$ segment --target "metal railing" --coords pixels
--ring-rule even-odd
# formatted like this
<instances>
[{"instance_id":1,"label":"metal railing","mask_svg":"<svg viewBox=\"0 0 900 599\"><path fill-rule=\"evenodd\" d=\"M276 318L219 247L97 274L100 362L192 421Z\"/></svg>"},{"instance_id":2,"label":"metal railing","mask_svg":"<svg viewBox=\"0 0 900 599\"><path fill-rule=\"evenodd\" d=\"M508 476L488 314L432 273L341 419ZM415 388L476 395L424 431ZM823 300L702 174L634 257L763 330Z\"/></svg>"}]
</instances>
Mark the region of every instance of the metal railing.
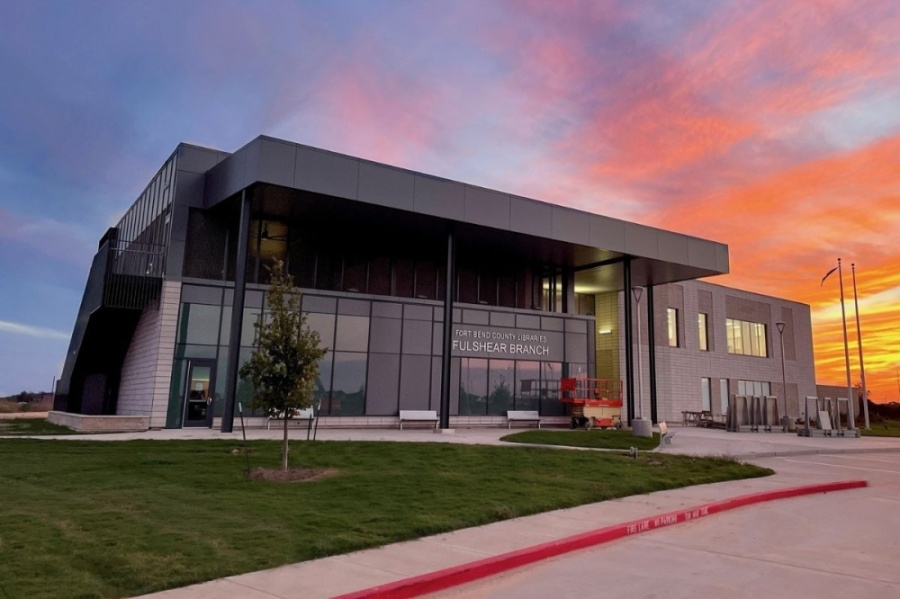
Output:
<instances>
[{"instance_id":1,"label":"metal railing","mask_svg":"<svg viewBox=\"0 0 900 599\"><path fill-rule=\"evenodd\" d=\"M151 302L158 299L162 280L165 272L166 250L165 245L117 240L109 241L107 268L104 290L103 306L118 308L143 309Z\"/></svg>"}]
</instances>

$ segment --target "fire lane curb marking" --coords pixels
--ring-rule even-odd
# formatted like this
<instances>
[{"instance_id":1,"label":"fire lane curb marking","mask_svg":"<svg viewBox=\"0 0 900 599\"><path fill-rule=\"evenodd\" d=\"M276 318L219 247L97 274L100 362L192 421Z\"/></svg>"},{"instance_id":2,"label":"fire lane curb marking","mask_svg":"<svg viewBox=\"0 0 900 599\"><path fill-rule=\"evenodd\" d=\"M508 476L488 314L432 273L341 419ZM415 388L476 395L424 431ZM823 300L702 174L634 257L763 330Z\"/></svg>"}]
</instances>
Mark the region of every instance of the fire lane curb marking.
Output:
<instances>
[{"instance_id":1,"label":"fire lane curb marking","mask_svg":"<svg viewBox=\"0 0 900 599\"><path fill-rule=\"evenodd\" d=\"M404 599L440 591L563 554L606 543L622 538L689 521L726 511L763 502L807 495L868 487L866 480L849 480L829 483L822 483L762 492L735 497L686 509L682 509L657 516L614 525L549 542L405 579L337 596L332 599Z\"/></svg>"}]
</instances>

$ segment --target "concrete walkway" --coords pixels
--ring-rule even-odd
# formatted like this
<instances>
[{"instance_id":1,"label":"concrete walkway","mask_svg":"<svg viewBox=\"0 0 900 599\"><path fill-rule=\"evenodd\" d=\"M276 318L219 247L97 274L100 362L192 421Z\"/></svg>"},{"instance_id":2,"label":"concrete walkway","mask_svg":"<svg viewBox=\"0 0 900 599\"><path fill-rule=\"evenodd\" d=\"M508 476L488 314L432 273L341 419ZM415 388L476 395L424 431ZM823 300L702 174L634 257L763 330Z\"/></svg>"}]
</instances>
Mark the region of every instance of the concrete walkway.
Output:
<instances>
[{"instance_id":1,"label":"concrete walkway","mask_svg":"<svg viewBox=\"0 0 900 599\"><path fill-rule=\"evenodd\" d=\"M863 437L859 438L821 437L804 438L792 433L732 433L725 431L691 427L670 427L674 434L673 443L659 450L669 453L704 456L729 456L742 459L804 454L900 451L900 438ZM523 429L510 430L498 428L460 429L451 434L436 434L430 429L328 429L322 428L317 431L317 441L367 441L432 442L495 445L509 445L500 438ZM73 435L45 435L32 437L42 439L108 441L139 440L237 440L243 438L239 427L231 433L221 433L217 429L199 428L163 429L138 432ZM282 430L247 429L247 440L281 440ZM306 426L291 427L290 436L292 440L301 441L307 438ZM571 434L590 434L584 431L571 431Z\"/></svg>"},{"instance_id":2,"label":"concrete walkway","mask_svg":"<svg viewBox=\"0 0 900 599\"><path fill-rule=\"evenodd\" d=\"M145 596L157 599L220 599L325 598L403 579L616 524L746 494L818 482L827 482L847 479L847 471L811 467L781 472L766 478L712 484L625 498L540 514L362 551L235 576ZM692 428L676 428L673 442L662 452L693 455L734 456L778 468L778 460L771 460L772 456L823 454L900 452L900 438L802 438L793 434L773 433L734 433ZM368 440L418 442L446 442L476 444L506 444L498 440L510 431L503 429L465 429L452 434L435 434L431 431L368 429L363 430L326 429L318 431L318 440ZM224 435L216 431L204 430L166 430L137 433L58 437L65 440L86 439L101 441L136 439L240 439L240 432ZM278 439L280 431L248 430L250 439ZM305 438L305 430L292 433L294 439Z\"/></svg>"}]
</instances>

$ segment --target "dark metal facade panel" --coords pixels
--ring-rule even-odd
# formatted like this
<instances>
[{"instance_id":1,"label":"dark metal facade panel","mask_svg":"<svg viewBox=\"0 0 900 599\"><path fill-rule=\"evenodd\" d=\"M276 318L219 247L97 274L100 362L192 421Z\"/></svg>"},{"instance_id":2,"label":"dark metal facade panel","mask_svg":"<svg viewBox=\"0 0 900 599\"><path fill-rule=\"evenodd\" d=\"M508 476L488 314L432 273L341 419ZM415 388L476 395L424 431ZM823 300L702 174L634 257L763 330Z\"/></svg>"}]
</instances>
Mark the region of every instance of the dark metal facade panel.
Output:
<instances>
[{"instance_id":1,"label":"dark metal facade panel","mask_svg":"<svg viewBox=\"0 0 900 599\"><path fill-rule=\"evenodd\" d=\"M552 317L540 317L541 330L550 331L564 331L564 319L560 318Z\"/></svg>"},{"instance_id":2,"label":"dark metal facade panel","mask_svg":"<svg viewBox=\"0 0 900 599\"><path fill-rule=\"evenodd\" d=\"M569 208L557 206L553 206L551 210L552 227L551 234L552 238L562 241L579 244L587 246L590 245L590 222L589 218L585 218L585 213Z\"/></svg>"},{"instance_id":3,"label":"dark metal facade panel","mask_svg":"<svg viewBox=\"0 0 900 599\"><path fill-rule=\"evenodd\" d=\"M490 312L490 325L492 326L515 327L515 314L504 312Z\"/></svg>"},{"instance_id":4,"label":"dark metal facade panel","mask_svg":"<svg viewBox=\"0 0 900 599\"><path fill-rule=\"evenodd\" d=\"M363 202L414 212L415 175L411 172L367 162L361 161L359 167L359 190L358 199Z\"/></svg>"},{"instance_id":5,"label":"dark metal facade panel","mask_svg":"<svg viewBox=\"0 0 900 599\"><path fill-rule=\"evenodd\" d=\"M261 182L290 187L295 183L295 176L297 148L296 144L287 143L265 138L261 138L254 143L248 161L248 168L250 173L256 173L255 179Z\"/></svg>"},{"instance_id":6,"label":"dark metal facade panel","mask_svg":"<svg viewBox=\"0 0 900 599\"><path fill-rule=\"evenodd\" d=\"M431 306L425 306L409 304L404 305L404 318L408 320L425 320L431 322L433 315L433 311Z\"/></svg>"},{"instance_id":7,"label":"dark metal facade panel","mask_svg":"<svg viewBox=\"0 0 900 599\"><path fill-rule=\"evenodd\" d=\"M316 150L303 146L297 146L294 184L296 188L332 196L349 199L358 199L359 160L345 156L324 151Z\"/></svg>"},{"instance_id":8,"label":"dark metal facade panel","mask_svg":"<svg viewBox=\"0 0 900 599\"><path fill-rule=\"evenodd\" d=\"M485 311L464 309L462 322L466 324L485 325L489 325L489 314Z\"/></svg>"},{"instance_id":9,"label":"dark metal facade panel","mask_svg":"<svg viewBox=\"0 0 900 599\"><path fill-rule=\"evenodd\" d=\"M528 315L524 314L516 314L516 328L537 329L541 329L541 320L539 316Z\"/></svg>"},{"instance_id":10,"label":"dark metal facade panel","mask_svg":"<svg viewBox=\"0 0 900 599\"><path fill-rule=\"evenodd\" d=\"M206 286L182 285L181 301L185 303L193 303L213 305L222 305L222 288Z\"/></svg>"},{"instance_id":11,"label":"dark metal facade panel","mask_svg":"<svg viewBox=\"0 0 900 599\"><path fill-rule=\"evenodd\" d=\"M716 248L708 242L693 238L688 239L688 263L692 266L715 270L717 261L716 254Z\"/></svg>"},{"instance_id":12,"label":"dark metal facade panel","mask_svg":"<svg viewBox=\"0 0 900 599\"><path fill-rule=\"evenodd\" d=\"M603 248L619 252L623 252L625 248L625 235L626 223L619 220L596 215L590 215L590 237L589 246Z\"/></svg>"},{"instance_id":13,"label":"dark metal facade panel","mask_svg":"<svg viewBox=\"0 0 900 599\"><path fill-rule=\"evenodd\" d=\"M398 404L400 373L400 356L395 354L383 354L371 353L369 357L368 372L366 388L366 415L396 415Z\"/></svg>"},{"instance_id":14,"label":"dark metal facade panel","mask_svg":"<svg viewBox=\"0 0 900 599\"><path fill-rule=\"evenodd\" d=\"M682 243L677 238L663 239L664 231L487 189L473 187L457 182L267 137L259 137L210 169L207 174L204 205L209 207L259 181L288 186L300 190L361 201L369 204L410 211L439 218L501 230L658 261L653 267L653 281L659 283L710 275L729 270L727 246L701 239L689 238L687 258L683 263ZM291 151L295 154L293 180L287 181ZM666 255L670 243L678 245L678 258ZM210 161L218 158L214 153L207 153ZM707 252L714 253L714 259L709 262ZM584 258L588 264L597 257ZM700 265L689 262L695 257Z\"/></svg>"},{"instance_id":15,"label":"dark metal facade panel","mask_svg":"<svg viewBox=\"0 0 900 599\"><path fill-rule=\"evenodd\" d=\"M668 261L673 261L685 264L689 263L689 238L686 236L666 231L660 231L657 233L658 243L658 256Z\"/></svg>"},{"instance_id":16,"label":"dark metal facade panel","mask_svg":"<svg viewBox=\"0 0 900 599\"><path fill-rule=\"evenodd\" d=\"M430 321L408 320L403 321L402 354L431 355L433 350L432 345L432 337L433 323Z\"/></svg>"},{"instance_id":17,"label":"dark metal facade panel","mask_svg":"<svg viewBox=\"0 0 900 599\"><path fill-rule=\"evenodd\" d=\"M372 311L373 317L402 318L403 305L398 303L381 302L373 302Z\"/></svg>"},{"instance_id":18,"label":"dark metal facade panel","mask_svg":"<svg viewBox=\"0 0 900 599\"><path fill-rule=\"evenodd\" d=\"M390 318L372 317L370 327L369 351L377 353L394 353L399 354L401 347L402 323L401 319Z\"/></svg>"},{"instance_id":19,"label":"dark metal facade panel","mask_svg":"<svg viewBox=\"0 0 900 599\"><path fill-rule=\"evenodd\" d=\"M634 256L650 258L654 259L658 258L658 239L657 230L628 223L625 233L625 253Z\"/></svg>"},{"instance_id":20,"label":"dark metal facade panel","mask_svg":"<svg viewBox=\"0 0 900 599\"><path fill-rule=\"evenodd\" d=\"M188 172L203 174L207 172L217 164L231 155L222 151L181 143L178 147L177 151L178 155L178 169Z\"/></svg>"},{"instance_id":21,"label":"dark metal facade panel","mask_svg":"<svg viewBox=\"0 0 900 599\"><path fill-rule=\"evenodd\" d=\"M506 230L510 229L510 200L509 195L494 191L470 186L465 186L465 206L464 215L467 222L499 229Z\"/></svg>"},{"instance_id":22,"label":"dark metal facade panel","mask_svg":"<svg viewBox=\"0 0 900 599\"><path fill-rule=\"evenodd\" d=\"M525 198L510 195L510 230L517 232L551 239L551 205Z\"/></svg>"},{"instance_id":23,"label":"dark metal facade panel","mask_svg":"<svg viewBox=\"0 0 900 599\"><path fill-rule=\"evenodd\" d=\"M302 301L302 310L306 312L311 312L333 314L336 312L337 304L336 298L308 295L304 295Z\"/></svg>"},{"instance_id":24,"label":"dark metal facade panel","mask_svg":"<svg viewBox=\"0 0 900 599\"><path fill-rule=\"evenodd\" d=\"M435 356L443 356L443 351L442 343L443 337L443 325L439 322L434 322L432 326L432 354Z\"/></svg>"},{"instance_id":25,"label":"dark metal facade panel","mask_svg":"<svg viewBox=\"0 0 900 599\"><path fill-rule=\"evenodd\" d=\"M447 180L416 174L415 179L415 189L414 210L418 213L460 221L464 221L464 188L463 184Z\"/></svg>"},{"instance_id":26,"label":"dark metal facade panel","mask_svg":"<svg viewBox=\"0 0 900 599\"><path fill-rule=\"evenodd\" d=\"M338 301L338 314L362 316L369 316L371 302L363 300L357 300L340 298Z\"/></svg>"},{"instance_id":27,"label":"dark metal facade panel","mask_svg":"<svg viewBox=\"0 0 900 599\"><path fill-rule=\"evenodd\" d=\"M401 360L400 393L399 402L399 409L405 409L422 410L427 409L430 403L431 371L431 357L423 355L402 355Z\"/></svg>"},{"instance_id":28,"label":"dark metal facade panel","mask_svg":"<svg viewBox=\"0 0 900 599\"><path fill-rule=\"evenodd\" d=\"M722 273L728 273L730 269L729 264L729 250L727 245L716 243L714 249L716 258L715 269L716 270Z\"/></svg>"}]
</instances>

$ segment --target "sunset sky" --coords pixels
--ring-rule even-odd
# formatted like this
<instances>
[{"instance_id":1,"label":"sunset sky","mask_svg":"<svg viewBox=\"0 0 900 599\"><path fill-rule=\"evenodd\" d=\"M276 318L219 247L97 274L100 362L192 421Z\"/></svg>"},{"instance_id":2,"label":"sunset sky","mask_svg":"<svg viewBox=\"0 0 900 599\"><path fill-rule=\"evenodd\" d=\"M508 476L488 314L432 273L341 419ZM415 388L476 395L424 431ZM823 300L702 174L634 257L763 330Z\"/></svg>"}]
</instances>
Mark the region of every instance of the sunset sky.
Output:
<instances>
[{"instance_id":1,"label":"sunset sky","mask_svg":"<svg viewBox=\"0 0 900 599\"><path fill-rule=\"evenodd\" d=\"M898 0L749 0L609 1L517 0L265 2L207 1L0 1L0 395L48 388L62 365L97 239L123 213L180 141L232 151L261 133L722 242L731 248L731 274L710 281L811 304L818 383L845 384L838 281L834 275L820 287L821 277L843 257L853 383L859 378L850 263L856 263L867 380L874 401L898 401L900 346L900 6Z\"/></svg>"}]
</instances>

